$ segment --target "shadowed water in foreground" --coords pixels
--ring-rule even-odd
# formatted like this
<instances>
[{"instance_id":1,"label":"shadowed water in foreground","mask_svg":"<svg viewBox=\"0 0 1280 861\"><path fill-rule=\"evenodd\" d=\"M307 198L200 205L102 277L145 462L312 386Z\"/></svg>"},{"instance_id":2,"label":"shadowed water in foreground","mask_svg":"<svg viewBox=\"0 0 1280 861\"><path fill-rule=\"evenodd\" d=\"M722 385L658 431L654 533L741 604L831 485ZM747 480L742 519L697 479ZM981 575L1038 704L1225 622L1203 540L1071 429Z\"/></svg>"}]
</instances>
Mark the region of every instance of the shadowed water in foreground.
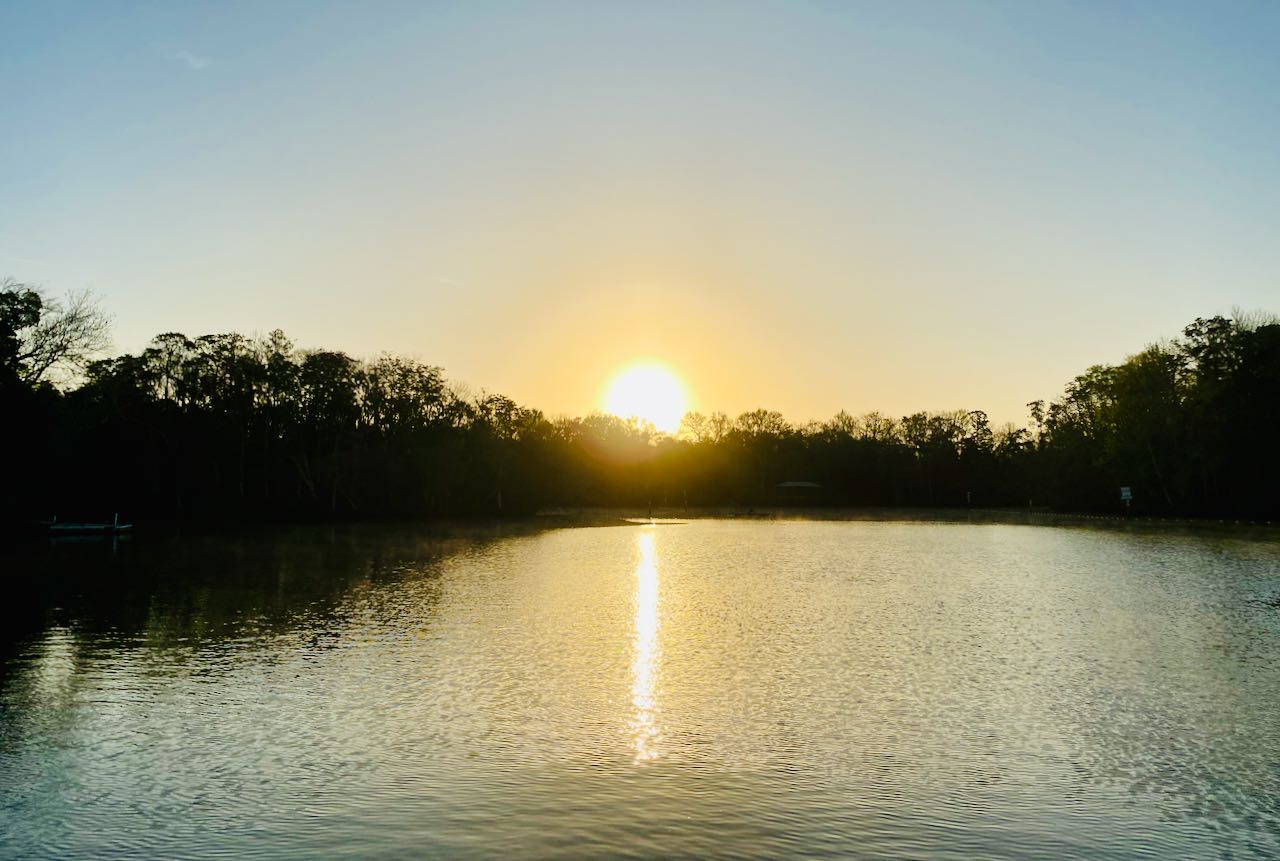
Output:
<instances>
[{"instance_id":1,"label":"shadowed water in foreground","mask_svg":"<svg viewBox=\"0 0 1280 861\"><path fill-rule=\"evenodd\" d=\"M870 858L1263 858L1280 852L1280 544L1233 535L938 523L693 521L686 524L540 531L296 530L237 536L52 547L10 573L34 583L29 598L11 607L0 689L0 856L45 858L526 856L852 856Z\"/></svg>"}]
</instances>

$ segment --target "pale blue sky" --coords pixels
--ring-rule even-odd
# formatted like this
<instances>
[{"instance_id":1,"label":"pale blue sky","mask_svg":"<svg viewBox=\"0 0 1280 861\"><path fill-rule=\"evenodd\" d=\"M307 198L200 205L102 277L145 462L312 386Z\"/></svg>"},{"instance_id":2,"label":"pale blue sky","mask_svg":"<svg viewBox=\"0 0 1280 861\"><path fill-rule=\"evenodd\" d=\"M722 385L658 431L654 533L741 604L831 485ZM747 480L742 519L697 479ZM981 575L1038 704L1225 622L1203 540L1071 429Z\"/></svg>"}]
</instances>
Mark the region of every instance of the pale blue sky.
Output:
<instances>
[{"instance_id":1,"label":"pale blue sky","mask_svg":"<svg viewBox=\"0 0 1280 861\"><path fill-rule=\"evenodd\" d=\"M7 121L0 143L0 272L61 290L92 288L115 316L116 348L138 351L154 333L285 329L300 343L369 355L391 349L443 365L451 376L559 414L591 410L609 373L634 358L662 359L685 375L700 409L778 408L796 421L850 411L985 408L998 420L1021 420L1025 401L1053 395L1089 363L1117 360L1201 315L1280 305L1280 3L545 3L8 3L0 4L0 99Z\"/></svg>"}]
</instances>

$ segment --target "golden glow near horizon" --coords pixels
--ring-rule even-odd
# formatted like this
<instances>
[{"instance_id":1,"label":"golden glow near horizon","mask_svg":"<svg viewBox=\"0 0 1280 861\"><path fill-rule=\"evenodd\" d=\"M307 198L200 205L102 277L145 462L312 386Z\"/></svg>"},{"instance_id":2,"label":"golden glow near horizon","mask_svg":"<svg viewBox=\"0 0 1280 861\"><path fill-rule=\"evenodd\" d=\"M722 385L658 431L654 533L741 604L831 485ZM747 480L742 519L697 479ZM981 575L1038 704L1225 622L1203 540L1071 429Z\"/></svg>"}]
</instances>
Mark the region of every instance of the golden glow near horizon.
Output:
<instances>
[{"instance_id":1,"label":"golden glow near horizon","mask_svg":"<svg viewBox=\"0 0 1280 861\"><path fill-rule=\"evenodd\" d=\"M578 416L599 408L604 376L638 357L662 358L697 387L690 397L704 411L778 410L794 424L851 414L984 409L994 424L1027 422L1026 402L1054 398L1091 363L1113 363L1198 317L1245 308L1275 309L1280 187L1275 135L1280 3L1234 4L1226 16L1212 3L1008 3L998 15L960 4L766 3L730 18L719 4L591 3L461 4L423 3L78 4L73 34L58 3L0 3L6 49L0 93L25 134L0 138L0 274L62 293L92 287L113 319L113 351L140 353L156 334L283 330L304 349L417 356L467 388L502 394L551 416Z\"/></svg>"},{"instance_id":2,"label":"golden glow near horizon","mask_svg":"<svg viewBox=\"0 0 1280 861\"><path fill-rule=\"evenodd\" d=\"M635 595L634 650L632 668L632 711L630 726L634 750L634 761L638 764L657 760L659 753L657 745L660 737L658 722L658 708L655 691L656 668L660 651L658 643L659 616L658 609L659 582L655 554L654 527L643 527L637 538L637 546L640 556L635 573Z\"/></svg>"},{"instance_id":3,"label":"golden glow near horizon","mask_svg":"<svg viewBox=\"0 0 1280 861\"><path fill-rule=\"evenodd\" d=\"M676 433L687 408L688 400L684 385L676 375L665 366L655 362L644 362L631 365L618 372L609 383L603 397L603 406L606 412L627 419L634 418L652 423L658 430L668 433Z\"/></svg>"}]
</instances>

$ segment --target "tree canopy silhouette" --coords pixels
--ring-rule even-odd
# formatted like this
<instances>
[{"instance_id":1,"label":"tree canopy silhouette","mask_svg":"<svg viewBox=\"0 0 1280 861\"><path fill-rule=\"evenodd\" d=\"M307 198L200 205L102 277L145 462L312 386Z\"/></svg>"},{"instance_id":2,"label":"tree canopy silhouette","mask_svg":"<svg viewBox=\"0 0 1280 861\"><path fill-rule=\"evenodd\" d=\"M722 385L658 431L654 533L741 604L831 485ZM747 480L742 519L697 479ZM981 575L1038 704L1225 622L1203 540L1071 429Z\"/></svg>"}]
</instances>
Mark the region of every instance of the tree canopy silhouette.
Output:
<instances>
[{"instance_id":1,"label":"tree canopy silhouette","mask_svg":"<svg viewBox=\"0 0 1280 861\"><path fill-rule=\"evenodd\" d=\"M1037 506L1104 512L1122 510L1118 487L1131 486L1135 513L1273 519L1280 515L1280 325L1269 319L1197 318L1175 340L1149 347L1116 366L1094 366L1068 383L1058 399L1030 403L1028 424L993 427L982 410L923 412L895 418L872 412L794 426L778 412L761 409L739 415L689 413L675 437L605 414L555 420L496 393L469 394L451 385L438 367L395 355L362 361L337 351L299 349L279 330L265 336L160 334L140 354L86 361L105 339L105 319L88 300L52 304L22 285L6 282L0 293L0 347L11 476L4 503L8 515L31 516L69 510L129 511L135 518L450 515L513 515L551 506L758 506L792 502L844 506ZM84 368L78 385L49 386L48 371L59 363Z\"/></svg>"}]
</instances>

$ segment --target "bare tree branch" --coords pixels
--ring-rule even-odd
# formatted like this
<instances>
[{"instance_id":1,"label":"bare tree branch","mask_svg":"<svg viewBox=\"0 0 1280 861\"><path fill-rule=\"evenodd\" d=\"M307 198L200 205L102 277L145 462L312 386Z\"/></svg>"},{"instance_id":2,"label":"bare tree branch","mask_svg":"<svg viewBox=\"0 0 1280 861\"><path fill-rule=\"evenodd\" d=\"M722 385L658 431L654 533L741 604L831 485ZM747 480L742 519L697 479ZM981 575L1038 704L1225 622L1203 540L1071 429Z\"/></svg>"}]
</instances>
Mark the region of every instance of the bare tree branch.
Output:
<instances>
[{"instance_id":1,"label":"bare tree branch","mask_svg":"<svg viewBox=\"0 0 1280 861\"><path fill-rule=\"evenodd\" d=\"M3 302L3 333L11 340L4 361L20 380L30 385L53 379L66 382L78 375L91 360L109 347L110 318L100 307L95 297L87 291L70 292L63 299L47 298L39 288L6 278L0 281L0 298Z\"/></svg>"}]
</instances>

